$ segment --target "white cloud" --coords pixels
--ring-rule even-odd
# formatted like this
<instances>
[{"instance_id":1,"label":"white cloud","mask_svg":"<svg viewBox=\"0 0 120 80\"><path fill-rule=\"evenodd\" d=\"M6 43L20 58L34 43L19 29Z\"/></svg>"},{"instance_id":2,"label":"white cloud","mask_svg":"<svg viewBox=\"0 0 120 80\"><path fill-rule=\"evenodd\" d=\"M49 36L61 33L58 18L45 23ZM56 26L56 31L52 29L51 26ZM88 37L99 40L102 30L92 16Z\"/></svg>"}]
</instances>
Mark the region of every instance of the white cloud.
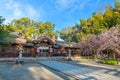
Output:
<instances>
[{"instance_id":1,"label":"white cloud","mask_svg":"<svg viewBox=\"0 0 120 80\"><path fill-rule=\"evenodd\" d=\"M94 3L91 2L91 0L50 0L54 3L55 7L55 10L59 13L63 13L67 11L68 11L68 15L66 16L72 16L70 15L77 11L83 11L86 7L87 9L90 8L94 7ZM92 3L92 7L91 5ZM67 13L66 12L66 14L67 14Z\"/></svg>"},{"instance_id":2,"label":"white cloud","mask_svg":"<svg viewBox=\"0 0 120 80\"><path fill-rule=\"evenodd\" d=\"M90 0L82 0L81 5L80 3L80 8L82 9L87 5L92 3L89 3Z\"/></svg>"},{"instance_id":3,"label":"white cloud","mask_svg":"<svg viewBox=\"0 0 120 80\"><path fill-rule=\"evenodd\" d=\"M88 4L90 0L57 0L57 4L61 6L61 7L65 9L66 8L70 8L75 9L75 8L79 9L83 9L87 4L88 6Z\"/></svg>"},{"instance_id":4,"label":"white cloud","mask_svg":"<svg viewBox=\"0 0 120 80\"><path fill-rule=\"evenodd\" d=\"M11 20L16 19L23 17L28 17L34 19L38 19L40 17L37 10L34 8L32 8L34 7L28 4L22 4L19 2L14 1L16 0L7 0L5 3L4 11L5 9L4 13L5 12L9 13L6 15L3 14L4 18L5 16L7 20L6 19L6 23L10 22Z\"/></svg>"},{"instance_id":5,"label":"white cloud","mask_svg":"<svg viewBox=\"0 0 120 80\"><path fill-rule=\"evenodd\" d=\"M62 6L63 7L68 7L72 2L76 2L76 0L58 0L58 4Z\"/></svg>"},{"instance_id":6,"label":"white cloud","mask_svg":"<svg viewBox=\"0 0 120 80\"><path fill-rule=\"evenodd\" d=\"M10 6L14 3L13 2L12 0L7 0L7 4L6 2L5 7L7 9L12 9L12 6Z\"/></svg>"},{"instance_id":7,"label":"white cloud","mask_svg":"<svg viewBox=\"0 0 120 80\"><path fill-rule=\"evenodd\" d=\"M28 5L30 6L27 6L26 10L28 15L32 17L39 17L38 12L37 14L37 10L35 10L32 6Z\"/></svg>"},{"instance_id":8,"label":"white cloud","mask_svg":"<svg viewBox=\"0 0 120 80\"><path fill-rule=\"evenodd\" d=\"M23 14L20 9L19 10L18 8L14 10L13 13L14 18L15 17L19 17L23 16Z\"/></svg>"},{"instance_id":9,"label":"white cloud","mask_svg":"<svg viewBox=\"0 0 120 80\"><path fill-rule=\"evenodd\" d=\"M75 3L79 0L56 0L56 3L62 8L67 8L72 7L74 3Z\"/></svg>"}]
</instances>

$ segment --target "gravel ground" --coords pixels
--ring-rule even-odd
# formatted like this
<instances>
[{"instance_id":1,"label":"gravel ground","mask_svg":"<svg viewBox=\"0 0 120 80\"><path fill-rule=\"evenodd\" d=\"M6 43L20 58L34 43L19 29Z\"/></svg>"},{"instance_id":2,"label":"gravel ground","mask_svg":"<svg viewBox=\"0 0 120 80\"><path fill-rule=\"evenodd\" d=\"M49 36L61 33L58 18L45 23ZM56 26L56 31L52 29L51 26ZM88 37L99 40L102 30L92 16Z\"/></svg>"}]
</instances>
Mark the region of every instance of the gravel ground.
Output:
<instances>
[{"instance_id":1,"label":"gravel ground","mask_svg":"<svg viewBox=\"0 0 120 80\"><path fill-rule=\"evenodd\" d=\"M4 62L0 63L0 80L67 80L74 79L70 77L65 75L53 70L47 68L37 63L24 63L23 65L19 64L16 64L11 62L7 63Z\"/></svg>"},{"instance_id":2,"label":"gravel ground","mask_svg":"<svg viewBox=\"0 0 120 80\"><path fill-rule=\"evenodd\" d=\"M89 66L81 64L79 66L66 63L62 62L54 61L40 61L40 63L50 67L54 69L58 70L69 75L76 77L77 79L84 80L120 80L120 71L117 69L102 68L94 66L90 65L92 66L87 65Z\"/></svg>"}]
</instances>

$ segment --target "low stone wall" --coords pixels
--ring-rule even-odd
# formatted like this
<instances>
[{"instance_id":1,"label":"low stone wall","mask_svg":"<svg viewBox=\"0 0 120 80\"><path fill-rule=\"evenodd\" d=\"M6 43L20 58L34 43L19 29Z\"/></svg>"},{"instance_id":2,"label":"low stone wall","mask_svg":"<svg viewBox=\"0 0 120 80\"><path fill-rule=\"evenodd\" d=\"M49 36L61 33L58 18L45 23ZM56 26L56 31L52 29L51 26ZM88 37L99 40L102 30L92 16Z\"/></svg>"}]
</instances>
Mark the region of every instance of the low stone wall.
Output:
<instances>
[{"instance_id":1,"label":"low stone wall","mask_svg":"<svg viewBox=\"0 0 120 80\"><path fill-rule=\"evenodd\" d=\"M0 57L17 57L18 55L18 53L8 52L0 52Z\"/></svg>"},{"instance_id":2,"label":"low stone wall","mask_svg":"<svg viewBox=\"0 0 120 80\"><path fill-rule=\"evenodd\" d=\"M30 57L22 57L21 61L22 60L26 62L31 62L35 61L35 62L39 61L48 60L57 60L61 59L59 60L68 59L65 57L36 57L38 58ZM18 60L18 57L10 57L12 58L8 57L5 57L3 58L4 57L0 58L0 61L14 61Z\"/></svg>"}]
</instances>

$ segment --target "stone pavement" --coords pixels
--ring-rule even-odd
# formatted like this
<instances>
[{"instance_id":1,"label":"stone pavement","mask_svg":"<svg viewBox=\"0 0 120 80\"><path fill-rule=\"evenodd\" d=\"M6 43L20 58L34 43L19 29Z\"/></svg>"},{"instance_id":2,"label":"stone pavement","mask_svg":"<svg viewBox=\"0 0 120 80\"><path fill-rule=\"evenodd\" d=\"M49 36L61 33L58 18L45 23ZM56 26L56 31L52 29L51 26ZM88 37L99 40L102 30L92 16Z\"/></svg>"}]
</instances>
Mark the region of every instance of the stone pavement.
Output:
<instances>
[{"instance_id":1,"label":"stone pavement","mask_svg":"<svg viewBox=\"0 0 120 80\"><path fill-rule=\"evenodd\" d=\"M79 65L80 66L65 63L56 61L40 61L41 64L45 65L57 70L69 75L70 75L80 80L120 80L120 71L116 69L101 68L100 67L92 66L86 66L88 65L85 66L81 64L81 66Z\"/></svg>"}]
</instances>

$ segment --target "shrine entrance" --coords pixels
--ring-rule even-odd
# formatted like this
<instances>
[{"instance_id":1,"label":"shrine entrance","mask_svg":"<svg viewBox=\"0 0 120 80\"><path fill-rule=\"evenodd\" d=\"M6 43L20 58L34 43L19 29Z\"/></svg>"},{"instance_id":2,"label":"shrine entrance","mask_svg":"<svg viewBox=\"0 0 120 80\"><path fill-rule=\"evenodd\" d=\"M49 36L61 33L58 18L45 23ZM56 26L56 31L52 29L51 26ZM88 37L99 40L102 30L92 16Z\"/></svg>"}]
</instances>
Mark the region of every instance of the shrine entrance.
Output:
<instances>
[{"instance_id":1,"label":"shrine entrance","mask_svg":"<svg viewBox=\"0 0 120 80\"><path fill-rule=\"evenodd\" d=\"M36 40L34 40L35 45L36 44L35 48L36 47L37 56L40 57L50 57L53 51L52 45L53 46L54 45L54 41L51 41L53 40L47 37L43 36L44 37L41 37Z\"/></svg>"},{"instance_id":2,"label":"shrine entrance","mask_svg":"<svg viewBox=\"0 0 120 80\"><path fill-rule=\"evenodd\" d=\"M51 46L47 45L46 47L45 43L42 43L38 46L37 44L37 51L38 57L45 57L49 56L49 47ZM42 44L44 45L41 45Z\"/></svg>"}]
</instances>

